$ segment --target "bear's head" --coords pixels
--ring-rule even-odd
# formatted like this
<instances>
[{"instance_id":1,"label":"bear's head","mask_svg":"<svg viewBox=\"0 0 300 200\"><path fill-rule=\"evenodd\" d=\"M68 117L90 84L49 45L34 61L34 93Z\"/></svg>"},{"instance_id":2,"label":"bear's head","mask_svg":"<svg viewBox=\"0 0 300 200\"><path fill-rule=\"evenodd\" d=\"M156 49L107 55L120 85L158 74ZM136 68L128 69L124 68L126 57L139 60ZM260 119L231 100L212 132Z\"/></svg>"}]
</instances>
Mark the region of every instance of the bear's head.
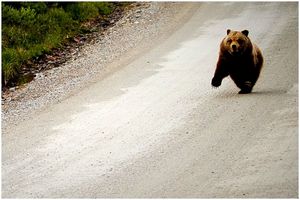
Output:
<instances>
[{"instance_id":1,"label":"bear's head","mask_svg":"<svg viewBox=\"0 0 300 200\"><path fill-rule=\"evenodd\" d=\"M248 37L249 30L244 30L240 32L238 31L233 31L229 29L227 31L227 36L223 39L223 43L222 45L230 54L234 56L238 56L243 55L248 49L249 51L249 47L252 47L250 39Z\"/></svg>"}]
</instances>

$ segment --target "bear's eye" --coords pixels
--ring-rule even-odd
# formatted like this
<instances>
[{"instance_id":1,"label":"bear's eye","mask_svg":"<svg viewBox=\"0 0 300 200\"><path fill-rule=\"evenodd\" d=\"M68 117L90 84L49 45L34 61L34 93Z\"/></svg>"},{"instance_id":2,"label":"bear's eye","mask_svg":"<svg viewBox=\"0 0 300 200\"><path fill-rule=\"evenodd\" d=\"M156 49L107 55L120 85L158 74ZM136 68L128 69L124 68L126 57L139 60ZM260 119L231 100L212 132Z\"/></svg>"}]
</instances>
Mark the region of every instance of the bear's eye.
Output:
<instances>
[{"instance_id":1,"label":"bear's eye","mask_svg":"<svg viewBox=\"0 0 300 200\"><path fill-rule=\"evenodd\" d=\"M231 43L232 41L233 40L229 39L228 38L227 43Z\"/></svg>"},{"instance_id":2,"label":"bear's eye","mask_svg":"<svg viewBox=\"0 0 300 200\"><path fill-rule=\"evenodd\" d=\"M241 44L245 41L241 40L243 39L239 39L237 40L239 44Z\"/></svg>"}]
</instances>

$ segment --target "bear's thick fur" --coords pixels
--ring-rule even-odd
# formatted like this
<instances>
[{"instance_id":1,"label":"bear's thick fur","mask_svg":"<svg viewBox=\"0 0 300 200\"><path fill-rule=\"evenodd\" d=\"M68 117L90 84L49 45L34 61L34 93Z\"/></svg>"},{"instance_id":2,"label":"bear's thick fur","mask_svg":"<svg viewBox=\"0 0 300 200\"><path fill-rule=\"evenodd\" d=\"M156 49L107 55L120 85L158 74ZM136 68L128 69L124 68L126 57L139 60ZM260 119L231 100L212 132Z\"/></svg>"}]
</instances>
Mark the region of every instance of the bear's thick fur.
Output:
<instances>
[{"instance_id":1,"label":"bear's thick fur","mask_svg":"<svg viewBox=\"0 0 300 200\"><path fill-rule=\"evenodd\" d=\"M222 79L229 75L236 85L241 89L239 93L241 94L250 93L258 78L263 64L263 59L262 54L258 47L250 41L248 36L249 30L240 31L242 32L229 30L227 30L227 35L222 41L220 45L219 59L218 60L214 76L211 83L213 87L218 87L221 85Z\"/></svg>"}]
</instances>

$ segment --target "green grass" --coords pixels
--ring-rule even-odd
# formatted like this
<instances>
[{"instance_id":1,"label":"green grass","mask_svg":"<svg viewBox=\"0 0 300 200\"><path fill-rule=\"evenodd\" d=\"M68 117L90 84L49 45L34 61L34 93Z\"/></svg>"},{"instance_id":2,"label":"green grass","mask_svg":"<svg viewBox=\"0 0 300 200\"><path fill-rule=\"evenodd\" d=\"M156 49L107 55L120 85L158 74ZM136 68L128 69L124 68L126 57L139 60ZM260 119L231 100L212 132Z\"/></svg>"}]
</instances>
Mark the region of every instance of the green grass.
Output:
<instances>
[{"instance_id":1,"label":"green grass","mask_svg":"<svg viewBox=\"0 0 300 200\"><path fill-rule=\"evenodd\" d=\"M80 25L86 21L94 18L100 15L107 15L112 13L116 6L116 3L110 2L2 2L2 80L2 87L19 76L22 64L28 60L42 55L46 53L50 53L52 49L61 46L66 40L84 31L84 28Z\"/></svg>"}]
</instances>

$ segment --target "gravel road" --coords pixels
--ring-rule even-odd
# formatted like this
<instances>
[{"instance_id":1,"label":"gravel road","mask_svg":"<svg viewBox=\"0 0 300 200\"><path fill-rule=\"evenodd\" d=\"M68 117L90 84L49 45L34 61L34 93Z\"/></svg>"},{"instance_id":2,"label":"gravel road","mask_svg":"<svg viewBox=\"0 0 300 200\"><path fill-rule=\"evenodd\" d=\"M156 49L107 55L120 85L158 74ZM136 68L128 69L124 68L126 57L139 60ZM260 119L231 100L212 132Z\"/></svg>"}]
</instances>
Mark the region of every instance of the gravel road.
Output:
<instances>
[{"instance_id":1,"label":"gravel road","mask_svg":"<svg viewBox=\"0 0 300 200\"><path fill-rule=\"evenodd\" d=\"M298 2L281 3L277 2L259 3L199 3L188 3L146 3L132 11L105 34L105 38L85 47L80 56L61 67L42 75L23 89L16 91L11 100L3 101L2 156L2 198L113 198L117 197L136 198L181 198L224 198L277 198L298 197ZM265 61L261 76L251 94L239 95L236 87L228 77L219 89L213 89L210 84L218 56L219 43L229 27L234 30L248 29L250 38L261 48ZM102 53L108 49L114 54L106 61L102 61L107 55ZM52 80L52 74L59 77ZM59 79L58 85L53 84Z\"/></svg>"}]
</instances>

